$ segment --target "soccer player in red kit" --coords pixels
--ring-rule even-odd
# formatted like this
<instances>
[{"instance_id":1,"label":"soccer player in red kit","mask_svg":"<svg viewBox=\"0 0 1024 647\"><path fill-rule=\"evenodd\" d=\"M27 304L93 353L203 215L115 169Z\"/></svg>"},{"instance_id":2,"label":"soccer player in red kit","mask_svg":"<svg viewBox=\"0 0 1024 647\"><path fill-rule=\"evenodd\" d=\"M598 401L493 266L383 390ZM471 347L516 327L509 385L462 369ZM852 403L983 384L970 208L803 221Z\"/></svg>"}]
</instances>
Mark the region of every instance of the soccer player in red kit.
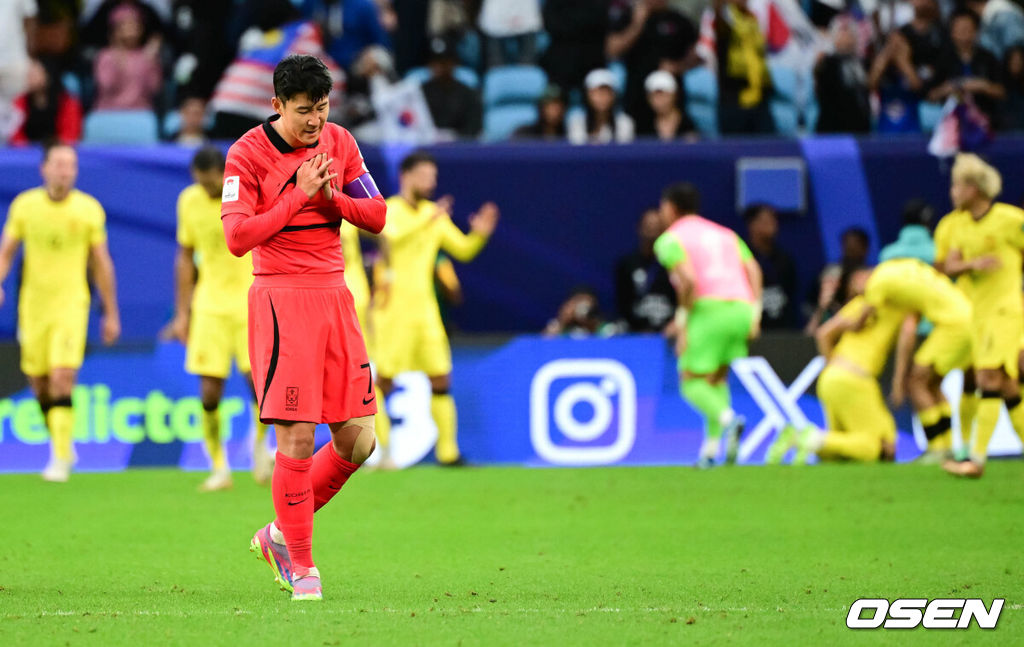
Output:
<instances>
[{"instance_id":1,"label":"soccer player in red kit","mask_svg":"<svg viewBox=\"0 0 1024 647\"><path fill-rule=\"evenodd\" d=\"M376 234L385 224L386 206L365 166L357 145L349 131L327 121L332 78L324 64L312 55L292 55L275 66L272 105L276 115L246 133L230 147L226 163L222 200L222 222L229 250L240 256L251 250L255 278L248 297L249 352L262 421L275 424L278 447L272 481L272 496L277 519L255 534L250 547L271 566L281 587L292 592L292 600L322 599L320 575L313 562L311 548L314 513L329 501L374 450L373 414L377 411L369 362L350 291L346 287L339 229L343 219ZM328 423L332 440L314 454L314 430L317 423Z\"/></svg>"}]
</instances>

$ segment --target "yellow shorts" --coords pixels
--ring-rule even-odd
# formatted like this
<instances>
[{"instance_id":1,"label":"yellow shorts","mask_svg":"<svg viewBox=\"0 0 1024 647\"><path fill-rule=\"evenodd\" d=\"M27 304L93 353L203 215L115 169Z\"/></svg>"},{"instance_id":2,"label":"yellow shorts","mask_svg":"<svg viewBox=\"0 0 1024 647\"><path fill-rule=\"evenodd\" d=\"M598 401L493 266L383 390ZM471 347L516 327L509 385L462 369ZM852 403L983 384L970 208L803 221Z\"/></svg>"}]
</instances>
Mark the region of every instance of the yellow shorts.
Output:
<instances>
[{"instance_id":1,"label":"yellow shorts","mask_svg":"<svg viewBox=\"0 0 1024 647\"><path fill-rule=\"evenodd\" d=\"M818 377L817 394L825 412L826 424L829 431L869 434L878 438L894 442L896 435L896 424L883 396L877 378L859 375L837 366L827 366Z\"/></svg>"},{"instance_id":2,"label":"yellow shorts","mask_svg":"<svg viewBox=\"0 0 1024 647\"><path fill-rule=\"evenodd\" d=\"M451 374L452 367L450 345L440 317L421 320L396 321L391 317L378 316L374 318L373 335L373 358L378 374L386 378L392 378L401 373L409 371L420 371L431 377Z\"/></svg>"},{"instance_id":3,"label":"yellow shorts","mask_svg":"<svg viewBox=\"0 0 1024 647\"><path fill-rule=\"evenodd\" d=\"M1003 369L1012 379L1017 379L1019 373L1018 366L1018 357L1021 351L1022 331L1024 331L1024 321L1021 317L1013 315L994 315L976 319L971 329L974 359L973 364L976 369Z\"/></svg>"},{"instance_id":4,"label":"yellow shorts","mask_svg":"<svg viewBox=\"0 0 1024 647\"><path fill-rule=\"evenodd\" d=\"M939 376L944 376L954 369L964 369L972 365L972 328L970 324L937 324L914 355L914 363L920 366L930 366Z\"/></svg>"},{"instance_id":5,"label":"yellow shorts","mask_svg":"<svg viewBox=\"0 0 1024 647\"><path fill-rule=\"evenodd\" d=\"M246 374L250 372L250 364L248 350L248 337L247 318L234 315L211 314L200 311L192 314L187 345L185 369L189 374L225 379L230 375L233 358L239 371Z\"/></svg>"},{"instance_id":6,"label":"yellow shorts","mask_svg":"<svg viewBox=\"0 0 1024 647\"><path fill-rule=\"evenodd\" d=\"M21 369L26 376L37 377L47 376L54 368L80 368L83 362L88 330L89 305L84 306L42 310L26 307L19 307L19 321L18 336L21 352Z\"/></svg>"}]
</instances>

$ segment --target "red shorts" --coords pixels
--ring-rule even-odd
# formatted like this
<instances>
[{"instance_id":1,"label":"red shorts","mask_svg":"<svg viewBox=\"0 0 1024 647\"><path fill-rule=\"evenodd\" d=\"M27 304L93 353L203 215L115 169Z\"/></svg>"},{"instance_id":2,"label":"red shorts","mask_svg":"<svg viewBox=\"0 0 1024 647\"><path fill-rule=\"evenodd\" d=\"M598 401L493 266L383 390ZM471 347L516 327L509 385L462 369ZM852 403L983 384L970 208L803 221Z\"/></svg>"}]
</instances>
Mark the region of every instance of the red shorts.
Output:
<instances>
[{"instance_id":1,"label":"red shorts","mask_svg":"<svg viewBox=\"0 0 1024 647\"><path fill-rule=\"evenodd\" d=\"M351 294L340 273L325 275L289 275L257 276L248 294L249 353L255 389L262 421L280 420L301 422L332 423L375 414L377 410L368 356Z\"/></svg>"}]
</instances>

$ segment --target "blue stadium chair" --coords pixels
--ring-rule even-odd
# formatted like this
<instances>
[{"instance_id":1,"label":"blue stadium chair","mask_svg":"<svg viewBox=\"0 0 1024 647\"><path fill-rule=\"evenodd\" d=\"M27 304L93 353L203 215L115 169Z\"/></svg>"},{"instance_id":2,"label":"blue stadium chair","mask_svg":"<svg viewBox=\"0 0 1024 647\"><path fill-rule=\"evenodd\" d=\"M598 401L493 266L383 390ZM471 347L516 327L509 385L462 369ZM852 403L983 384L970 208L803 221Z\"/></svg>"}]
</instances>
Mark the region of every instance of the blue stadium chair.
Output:
<instances>
[{"instance_id":1,"label":"blue stadium chair","mask_svg":"<svg viewBox=\"0 0 1024 647\"><path fill-rule=\"evenodd\" d=\"M457 80L474 89L478 89L480 84L478 75L475 71L468 67L460 66L455 69L454 75ZM421 84L429 80L431 75L430 70L426 67L417 67L409 70L404 77L407 80L412 80Z\"/></svg>"},{"instance_id":2,"label":"blue stadium chair","mask_svg":"<svg viewBox=\"0 0 1024 647\"><path fill-rule=\"evenodd\" d=\"M520 127L535 123L538 117L535 103L520 103L497 106L492 106L487 108L484 115L484 140L490 142L501 141L509 139L513 132Z\"/></svg>"},{"instance_id":3,"label":"blue stadium chair","mask_svg":"<svg viewBox=\"0 0 1024 647\"><path fill-rule=\"evenodd\" d=\"M87 115L84 124L84 142L99 144L152 144L158 142L158 121L153 111L144 111L126 110L124 111L95 111Z\"/></svg>"},{"instance_id":4,"label":"blue stadium chair","mask_svg":"<svg viewBox=\"0 0 1024 647\"><path fill-rule=\"evenodd\" d=\"M485 107L527 102L531 103L536 102L543 93L547 84L547 75L540 67L523 65L509 65L491 68L485 75L483 89L483 102Z\"/></svg>"},{"instance_id":5,"label":"blue stadium chair","mask_svg":"<svg viewBox=\"0 0 1024 647\"><path fill-rule=\"evenodd\" d=\"M770 105L777 133L782 135L793 136L797 134L799 122L799 115L797 107L797 89L798 83L796 71L789 67L769 62L769 67L775 89L775 92Z\"/></svg>"},{"instance_id":6,"label":"blue stadium chair","mask_svg":"<svg viewBox=\"0 0 1024 647\"><path fill-rule=\"evenodd\" d=\"M719 133L717 118L717 108L718 94L717 79L714 74L709 68L702 66L690 70L683 76L683 85L686 92L687 112L701 134L707 136L715 136Z\"/></svg>"},{"instance_id":7,"label":"blue stadium chair","mask_svg":"<svg viewBox=\"0 0 1024 647\"><path fill-rule=\"evenodd\" d=\"M76 97L80 97L82 93L82 89L80 80L78 76L71 72L65 72L61 78L61 82L65 90Z\"/></svg>"},{"instance_id":8,"label":"blue stadium chair","mask_svg":"<svg viewBox=\"0 0 1024 647\"><path fill-rule=\"evenodd\" d=\"M165 114L162 120L162 135L166 138L176 133L181 128L181 119L177 110L171 110Z\"/></svg>"},{"instance_id":9,"label":"blue stadium chair","mask_svg":"<svg viewBox=\"0 0 1024 647\"><path fill-rule=\"evenodd\" d=\"M818 122L820 115L820 106L816 98L812 93L804 109L804 122L807 133L812 133L816 132Z\"/></svg>"},{"instance_id":10,"label":"blue stadium chair","mask_svg":"<svg viewBox=\"0 0 1024 647\"><path fill-rule=\"evenodd\" d=\"M614 61L608 64L608 69L612 72L616 79L616 84L615 91L621 96L625 90L627 79L627 70L624 64L620 61Z\"/></svg>"},{"instance_id":11,"label":"blue stadium chair","mask_svg":"<svg viewBox=\"0 0 1024 647\"><path fill-rule=\"evenodd\" d=\"M944 104L929 102L920 102L918 109L920 122L922 131L926 133L932 133L942 118Z\"/></svg>"}]
</instances>

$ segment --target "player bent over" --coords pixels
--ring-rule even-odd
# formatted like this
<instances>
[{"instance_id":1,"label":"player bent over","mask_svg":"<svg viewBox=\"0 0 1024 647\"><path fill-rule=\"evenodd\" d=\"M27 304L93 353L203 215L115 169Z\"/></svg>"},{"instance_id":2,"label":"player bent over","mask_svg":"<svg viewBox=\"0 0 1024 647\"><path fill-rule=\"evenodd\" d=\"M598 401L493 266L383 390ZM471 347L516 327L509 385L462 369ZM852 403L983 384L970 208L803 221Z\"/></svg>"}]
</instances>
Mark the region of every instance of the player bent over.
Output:
<instances>
[{"instance_id":1,"label":"player bent over","mask_svg":"<svg viewBox=\"0 0 1024 647\"><path fill-rule=\"evenodd\" d=\"M292 591L292 600L322 600L320 574L314 565L311 547L314 513L329 501L374 450L373 418L376 405L367 355L352 297L346 285L339 229L343 219L376 234L385 226L386 205L367 171L355 140L347 130L327 122L331 77L323 62L309 55L293 55L279 62L274 73L273 117L245 134L229 149L222 198L222 225L229 249L238 256L252 251L254 281L249 293L249 353L262 420L275 425L278 449L272 479L272 497L277 518L255 534L250 547L270 565L282 587ZM329 424L331 441L314 454L314 429L319 422Z\"/></svg>"},{"instance_id":2,"label":"player bent over","mask_svg":"<svg viewBox=\"0 0 1024 647\"><path fill-rule=\"evenodd\" d=\"M678 297L676 346L683 398L702 414L705 420L705 435L697 463L697 467L712 467L717 460L723 435L726 439L726 461L735 461L739 434L744 421L731 409L731 398L726 380L731 361L748 355L748 340L759 332L762 277L760 268L746 244L732 231L698 215L699 195L696 188L688 183L677 183L666 188L662 195L660 210L663 218L671 226L655 241L654 250L659 261L667 270Z\"/></svg>"},{"instance_id":3,"label":"player bent over","mask_svg":"<svg viewBox=\"0 0 1024 647\"><path fill-rule=\"evenodd\" d=\"M958 277L974 307L972 335L976 380L980 393L975 431L968 460L947 462L943 466L949 473L976 478L982 475L990 441L999 418L1001 405L1005 403L1015 430L1024 438L1024 406L1018 381L1018 360L1021 338L1024 333L1024 305L1021 298L1022 270L1022 249L1024 245L1024 211L1010 205L994 201L1002 189L1002 179L997 170L973 154L960 154L952 168L951 200L956 210L947 217L957 222L956 237L943 263L947 274Z\"/></svg>"},{"instance_id":4,"label":"player bent over","mask_svg":"<svg viewBox=\"0 0 1024 647\"><path fill-rule=\"evenodd\" d=\"M894 457L896 425L883 396L878 380L904 320L904 313L887 305L879 308L858 328L864 310L869 307L862 296L856 296L833 317L820 327L815 336L819 352L828 362L817 381L817 394L825 412L825 431L804 432L821 438L810 438L799 446L792 464L804 464L812 448L816 446L818 458L825 460L875 461L880 458L889 459ZM778 464L796 441L794 428L788 427L782 431L766 455L766 464ZM871 270L861 269L854 274L851 284L856 294L861 292Z\"/></svg>"},{"instance_id":5,"label":"player bent over","mask_svg":"<svg viewBox=\"0 0 1024 647\"><path fill-rule=\"evenodd\" d=\"M202 421L207 452L211 460L212 472L200 487L201 492L229 489L233 483L221 439L219 408L226 378L230 375L232 358L252 388L247 336L247 294L252 281L252 263L250 255L235 257L227 248L220 219L222 186L225 161L219 148L207 145L194 155L191 166L194 183L180 193L177 205L179 251L175 263L176 291L176 312L171 328L172 335L187 345L186 372L200 376L200 393L203 410ZM253 449L253 476L259 484L269 481L273 460L265 446L267 426L260 421L258 408L254 405L256 433Z\"/></svg>"},{"instance_id":6,"label":"player bent over","mask_svg":"<svg viewBox=\"0 0 1024 647\"><path fill-rule=\"evenodd\" d=\"M74 188L78 171L77 152L66 144L46 146L41 167L44 186L20 193L12 202L0 242L0 282L8 276L19 245L24 244L24 265L18 305L18 335L21 351L21 367L43 411L51 440L51 458L42 475L46 481L67 482L74 462L72 392L85 352L90 302L87 274L90 263L103 306L101 334L104 345L114 344L120 334L120 320L116 296L114 268L107 246L104 209L94 198ZM0 290L0 304L5 296Z\"/></svg>"}]
</instances>

